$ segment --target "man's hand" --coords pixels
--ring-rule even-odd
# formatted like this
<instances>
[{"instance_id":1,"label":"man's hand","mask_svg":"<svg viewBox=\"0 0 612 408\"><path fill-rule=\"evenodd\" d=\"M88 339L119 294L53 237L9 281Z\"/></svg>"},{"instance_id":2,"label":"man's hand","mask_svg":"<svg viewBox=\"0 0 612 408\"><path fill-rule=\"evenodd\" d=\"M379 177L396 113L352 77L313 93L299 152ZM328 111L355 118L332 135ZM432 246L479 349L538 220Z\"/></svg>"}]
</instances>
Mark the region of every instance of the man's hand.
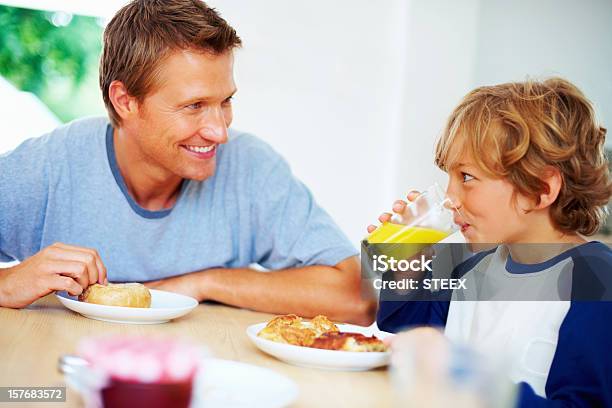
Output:
<instances>
[{"instance_id":1,"label":"man's hand","mask_svg":"<svg viewBox=\"0 0 612 408\"><path fill-rule=\"evenodd\" d=\"M72 295L78 295L91 284L97 283L106 284L107 280L106 269L103 264L98 253L92 249L56 243L45 248L36 254L13 267L5 269L0 269L0 307L22 308L53 291L65 290Z\"/></svg>"},{"instance_id":2,"label":"man's hand","mask_svg":"<svg viewBox=\"0 0 612 408\"><path fill-rule=\"evenodd\" d=\"M144 283L147 288L163 290L173 292L189 296L195 299L199 302L203 300L201 287L203 282L202 279L202 272L196 272L174 277Z\"/></svg>"}]
</instances>

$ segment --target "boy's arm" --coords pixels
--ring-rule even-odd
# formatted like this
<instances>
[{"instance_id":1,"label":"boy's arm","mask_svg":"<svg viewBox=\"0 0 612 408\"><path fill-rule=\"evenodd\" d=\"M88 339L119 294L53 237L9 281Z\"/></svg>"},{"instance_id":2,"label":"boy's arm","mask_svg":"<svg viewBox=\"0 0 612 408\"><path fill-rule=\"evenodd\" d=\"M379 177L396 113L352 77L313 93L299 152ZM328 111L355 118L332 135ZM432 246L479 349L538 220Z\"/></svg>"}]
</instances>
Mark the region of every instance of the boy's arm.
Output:
<instances>
[{"instance_id":1,"label":"boy's arm","mask_svg":"<svg viewBox=\"0 0 612 408\"><path fill-rule=\"evenodd\" d=\"M408 301L404 302L398 301L380 301L377 317L377 324L380 330L395 333L407 329L419 326L429 326L444 327L447 319L450 302L438 301Z\"/></svg>"},{"instance_id":2,"label":"boy's arm","mask_svg":"<svg viewBox=\"0 0 612 408\"><path fill-rule=\"evenodd\" d=\"M610 355L609 345L612 338L612 302L573 302L560 329L558 343L546 384L546 398L538 396L528 384L521 383L518 406L522 408L543 407L579 407L612 406L612 359Z\"/></svg>"},{"instance_id":3,"label":"boy's arm","mask_svg":"<svg viewBox=\"0 0 612 408\"><path fill-rule=\"evenodd\" d=\"M437 294L431 293L421 296L421 299L432 299L428 301L409 301L393 300L385 300L389 299L399 298L391 293L385 293L383 288L380 295L379 309L377 315L377 324L380 329L390 332L396 332L418 326L432 326L445 327L449 311L452 292L448 291L441 291ZM453 270L451 276L455 278L463 276L472 269L487 256L493 253L495 249L481 252L474 255L465 260L463 251L458 255L459 263ZM422 288L418 291L424 292Z\"/></svg>"}]
</instances>

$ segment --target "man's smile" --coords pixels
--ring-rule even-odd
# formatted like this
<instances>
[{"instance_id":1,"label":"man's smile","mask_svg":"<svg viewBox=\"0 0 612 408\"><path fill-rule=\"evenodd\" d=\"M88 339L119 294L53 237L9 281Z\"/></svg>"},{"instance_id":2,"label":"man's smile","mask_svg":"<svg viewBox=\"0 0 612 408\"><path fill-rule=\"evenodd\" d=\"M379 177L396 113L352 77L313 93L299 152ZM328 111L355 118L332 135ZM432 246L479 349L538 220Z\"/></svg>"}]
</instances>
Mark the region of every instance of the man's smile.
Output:
<instances>
[{"instance_id":1,"label":"man's smile","mask_svg":"<svg viewBox=\"0 0 612 408\"><path fill-rule=\"evenodd\" d=\"M198 158L203 159L208 159L214 156L216 151L216 144L208 146L184 145L180 145L184 150Z\"/></svg>"}]
</instances>

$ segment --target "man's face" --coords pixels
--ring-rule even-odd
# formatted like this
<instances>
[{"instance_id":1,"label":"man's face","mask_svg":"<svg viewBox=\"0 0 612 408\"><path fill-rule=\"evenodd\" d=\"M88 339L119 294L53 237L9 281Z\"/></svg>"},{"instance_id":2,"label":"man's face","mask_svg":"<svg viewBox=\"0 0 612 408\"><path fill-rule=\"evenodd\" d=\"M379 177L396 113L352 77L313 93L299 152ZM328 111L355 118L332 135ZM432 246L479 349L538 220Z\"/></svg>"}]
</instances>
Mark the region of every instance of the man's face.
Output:
<instances>
[{"instance_id":1,"label":"man's face","mask_svg":"<svg viewBox=\"0 0 612 408\"><path fill-rule=\"evenodd\" d=\"M215 170L217 145L227 142L228 130L232 120L231 98L236 89L233 77L233 55L231 51L218 55L188 50L180 50L172 53L161 63L153 90L138 106L138 114L136 118L123 124L134 141L142 159L147 163L153 177L161 179L174 176L201 181L213 175Z\"/></svg>"}]
</instances>

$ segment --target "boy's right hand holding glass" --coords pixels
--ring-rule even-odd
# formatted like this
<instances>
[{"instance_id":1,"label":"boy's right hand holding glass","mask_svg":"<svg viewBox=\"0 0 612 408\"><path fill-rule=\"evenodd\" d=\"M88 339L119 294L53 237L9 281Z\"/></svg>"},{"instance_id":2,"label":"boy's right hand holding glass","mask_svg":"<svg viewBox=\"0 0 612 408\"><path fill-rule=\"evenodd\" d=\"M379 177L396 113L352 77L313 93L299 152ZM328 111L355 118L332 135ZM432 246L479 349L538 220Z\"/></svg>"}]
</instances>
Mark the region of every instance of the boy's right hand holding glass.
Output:
<instances>
[{"instance_id":1,"label":"boy's right hand holding glass","mask_svg":"<svg viewBox=\"0 0 612 408\"><path fill-rule=\"evenodd\" d=\"M414 202L421 193L415 190L408 192L407 197L407 201L403 200L397 200L393 203L392 208L393 214L388 212L383 213L378 217L379 223L390 222L394 222L396 218L401 218L403 222L401 223L405 223L406 219L410 214L405 214L408 202ZM367 228L368 233L372 233L378 227L372 224L371 223ZM396 216L394 217L394 213Z\"/></svg>"}]
</instances>

